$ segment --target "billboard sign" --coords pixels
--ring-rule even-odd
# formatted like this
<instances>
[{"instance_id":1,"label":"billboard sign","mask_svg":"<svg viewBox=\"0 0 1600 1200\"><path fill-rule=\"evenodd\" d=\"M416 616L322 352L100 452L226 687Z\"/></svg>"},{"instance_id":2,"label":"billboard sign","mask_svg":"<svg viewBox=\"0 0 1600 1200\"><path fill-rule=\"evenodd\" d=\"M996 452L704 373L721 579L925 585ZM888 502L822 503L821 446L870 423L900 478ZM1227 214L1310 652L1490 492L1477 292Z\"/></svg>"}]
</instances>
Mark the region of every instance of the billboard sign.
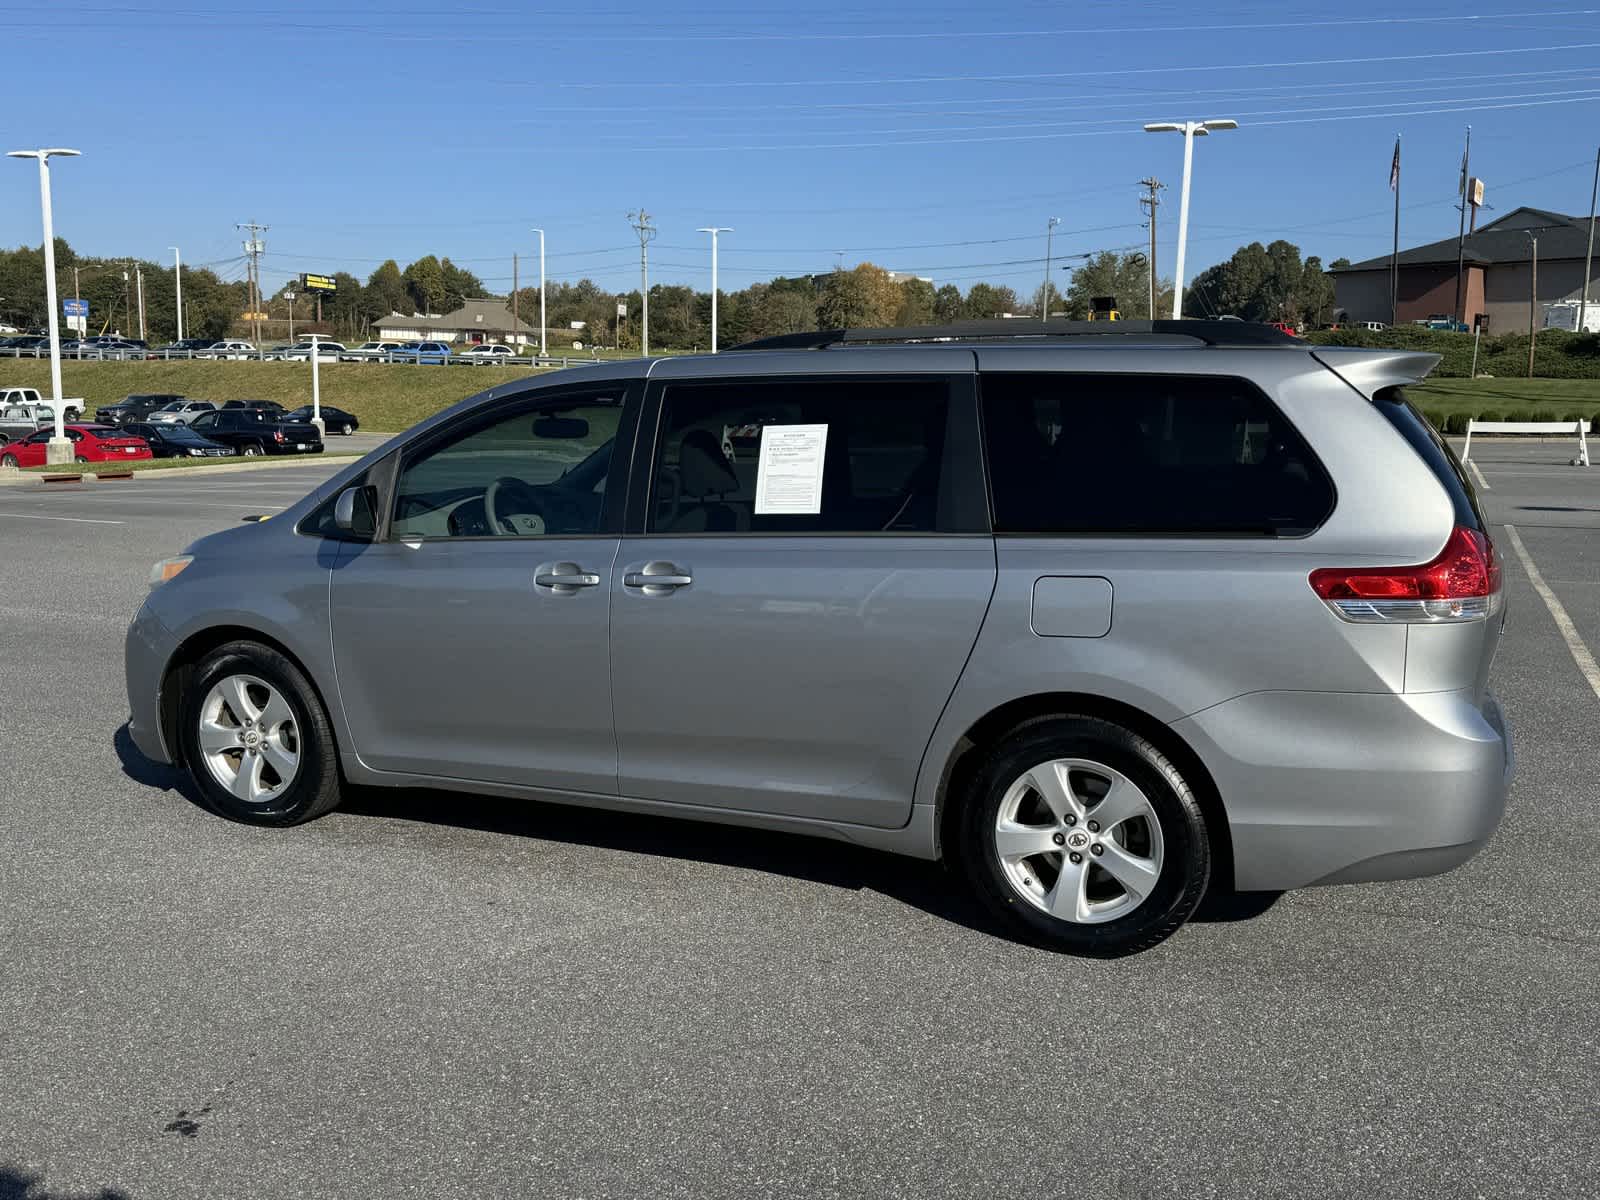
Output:
<instances>
[{"instance_id":1,"label":"billboard sign","mask_svg":"<svg viewBox=\"0 0 1600 1200\"><path fill-rule=\"evenodd\" d=\"M302 274L300 277L302 290L313 292L336 292L337 284L333 277L319 274Z\"/></svg>"}]
</instances>

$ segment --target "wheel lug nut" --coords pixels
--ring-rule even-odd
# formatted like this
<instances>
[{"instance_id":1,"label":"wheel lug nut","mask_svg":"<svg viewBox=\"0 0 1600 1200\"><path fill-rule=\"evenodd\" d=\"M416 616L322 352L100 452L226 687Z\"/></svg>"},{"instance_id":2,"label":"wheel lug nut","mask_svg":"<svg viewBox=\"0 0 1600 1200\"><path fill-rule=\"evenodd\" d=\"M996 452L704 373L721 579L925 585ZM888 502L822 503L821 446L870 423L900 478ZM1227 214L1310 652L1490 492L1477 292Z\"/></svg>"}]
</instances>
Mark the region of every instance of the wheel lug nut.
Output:
<instances>
[{"instance_id":1,"label":"wheel lug nut","mask_svg":"<svg viewBox=\"0 0 1600 1200\"><path fill-rule=\"evenodd\" d=\"M1070 855L1070 861L1074 864L1078 864L1082 862L1082 855L1077 852L1072 852Z\"/></svg>"},{"instance_id":2,"label":"wheel lug nut","mask_svg":"<svg viewBox=\"0 0 1600 1200\"><path fill-rule=\"evenodd\" d=\"M1054 834L1052 839L1055 845L1060 846L1065 844L1065 836L1059 833Z\"/></svg>"},{"instance_id":3,"label":"wheel lug nut","mask_svg":"<svg viewBox=\"0 0 1600 1200\"><path fill-rule=\"evenodd\" d=\"M1077 825L1077 818L1073 815L1069 814L1065 819L1065 823L1068 827Z\"/></svg>"},{"instance_id":4,"label":"wheel lug nut","mask_svg":"<svg viewBox=\"0 0 1600 1200\"><path fill-rule=\"evenodd\" d=\"M1097 857L1102 855L1104 851L1103 845L1097 842L1091 846L1091 851L1093 855Z\"/></svg>"},{"instance_id":5,"label":"wheel lug nut","mask_svg":"<svg viewBox=\"0 0 1600 1200\"><path fill-rule=\"evenodd\" d=\"M1091 820L1087 823L1087 828L1092 832L1099 832L1100 828L1098 822Z\"/></svg>"}]
</instances>

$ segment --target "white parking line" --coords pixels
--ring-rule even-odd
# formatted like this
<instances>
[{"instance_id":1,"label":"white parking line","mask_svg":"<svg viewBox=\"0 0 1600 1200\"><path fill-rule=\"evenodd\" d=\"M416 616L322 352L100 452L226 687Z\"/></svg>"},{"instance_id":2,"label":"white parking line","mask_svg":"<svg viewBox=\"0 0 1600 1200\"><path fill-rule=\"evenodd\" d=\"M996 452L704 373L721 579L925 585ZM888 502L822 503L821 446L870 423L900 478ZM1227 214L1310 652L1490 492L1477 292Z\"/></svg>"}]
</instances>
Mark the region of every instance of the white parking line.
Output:
<instances>
[{"instance_id":1,"label":"white parking line","mask_svg":"<svg viewBox=\"0 0 1600 1200\"><path fill-rule=\"evenodd\" d=\"M1560 600L1547 585L1526 549L1515 526L1509 524L1505 526L1511 542L1532 584L1550 612L1575 662L1596 696L1600 699L1600 666L1581 638Z\"/></svg>"},{"instance_id":2,"label":"white parking line","mask_svg":"<svg viewBox=\"0 0 1600 1200\"><path fill-rule=\"evenodd\" d=\"M0 511L0 518L30 519L59 521L75 523L86 523L108 525L122 525L126 522L115 520L93 519L27 514Z\"/></svg>"},{"instance_id":3,"label":"white parking line","mask_svg":"<svg viewBox=\"0 0 1600 1200\"><path fill-rule=\"evenodd\" d=\"M1478 462L1468 459L1468 466L1475 477L1480 487L1486 490L1492 490L1477 463Z\"/></svg>"}]
</instances>

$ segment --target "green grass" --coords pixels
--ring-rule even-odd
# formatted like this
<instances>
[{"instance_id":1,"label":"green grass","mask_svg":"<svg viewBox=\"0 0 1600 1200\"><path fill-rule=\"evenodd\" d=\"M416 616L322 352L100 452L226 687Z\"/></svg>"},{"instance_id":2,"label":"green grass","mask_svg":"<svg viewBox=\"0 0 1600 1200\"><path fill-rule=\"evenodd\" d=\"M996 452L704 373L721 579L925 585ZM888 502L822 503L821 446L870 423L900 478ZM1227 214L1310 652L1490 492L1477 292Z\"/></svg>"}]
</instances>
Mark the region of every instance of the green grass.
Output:
<instances>
[{"instance_id":1,"label":"green grass","mask_svg":"<svg viewBox=\"0 0 1600 1200\"><path fill-rule=\"evenodd\" d=\"M1412 398L1436 426L1452 433L1464 432L1467 417L1489 420L1550 420L1587 419L1600 424L1600 380L1501 378L1486 379L1445 378L1429 380L1408 390Z\"/></svg>"},{"instance_id":2,"label":"green grass","mask_svg":"<svg viewBox=\"0 0 1600 1200\"><path fill-rule=\"evenodd\" d=\"M180 470L190 468L213 467L247 461L260 461L236 457L224 460L183 458L151 459L146 460L56 464L21 468L24 473L51 474L98 474L103 472ZM296 455L293 459L297 465L311 465L319 461L334 459L344 462L360 456L347 452L324 453L317 455ZM268 462L284 462L286 458L275 457L264 460Z\"/></svg>"}]
</instances>

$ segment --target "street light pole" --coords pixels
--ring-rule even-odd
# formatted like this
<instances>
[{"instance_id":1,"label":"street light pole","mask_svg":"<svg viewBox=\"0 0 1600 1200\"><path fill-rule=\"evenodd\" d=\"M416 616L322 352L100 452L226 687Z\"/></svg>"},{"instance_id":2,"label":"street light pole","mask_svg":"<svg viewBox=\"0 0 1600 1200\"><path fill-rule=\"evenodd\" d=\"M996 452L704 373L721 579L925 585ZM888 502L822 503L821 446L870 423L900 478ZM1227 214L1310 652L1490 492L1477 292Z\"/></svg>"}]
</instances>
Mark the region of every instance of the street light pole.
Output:
<instances>
[{"instance_id":1,"label":"street light pole","mask_svg":"<svg viewBox=\"0 0 1600 1200\"><path fill-rule=\"evenodd\" d=\"M1053 230L1060 222L1060 217L1051 216L1047 222L1047 247L1045 265L1044 281L1041 294L1041 323L1047 323L1049 311L1049 295L1051 287L1051 278L1050 273L1053 242Z\"/></svg>"},{"instance_id":2,"label":"street light pole","mask_svg":"<svg viewBox=\"0 0 1600 1200\"><path fill-rule=\"evenodd\" d=\"M291 344L293 344L294 337L293 333L294 305L296 294L292 291L286 291L285 296L289 306L288 337Z\"/></svg>"},{"instance_id":3,"label":"street light pole","mask_svg":"<svg viewBox=\"0 0 1600 1200\"><path fill-rule=\"evenodd\" d=\"M1594 180L1591 193L1590 223L1589 227L1581 296L1576 332L1586 332L1586 311L1589 304L1590 286L1595 236L1596 210L1596 200L1600 193L1600 151L1597 151Z\"/></svg>"},{"instance_id":4,"label":"street light pole","mask_svg":"<svg viewBox=\"0 0 1600 1200\"><path fill-rule=\"evenodd\" d=\"M1530 341L1528 359L1527 376L1531 379L1534 374L1535 346L1536 342L1536 317L1538 306L1537 291L1538 243L1537 233L1524 230L1524 235L1529 239L1531 247L1530 280L1530 300L1529 329Z\"/></svg>"},{"instance_id":5,"label":"street light pole","mask_svg":"<svg viewBox=\"0 0 1600 1200\"><path fill-rule=\"evenodd\" d=\"M711 234L711 332L710 341L712 354L718 353L718 237L721 232L733 232L732 227L701 227L697 231Z\"/></svg>"},{"instance_id":6,"label":"street light pole","mask_svg":"<svg viewBox=\"0 0 1600 1200\"><path fill-rule=\"evenodd\" d=\"M79 156L80 151L64 148L42 148L8 152L8 157L36 159L38 163L41 198L51 369L52 404L55 420L55 431L46 448L46 462L52 464L72 462L72 443L65 437L62 393L58 305L55 267L53 219L48 159L54 156L68 157Z\"/></svg>"},{"instance_id":7,"label":"street light pole","mask_svg":"<svg viewBox=\"0 0 1600 1200\"><path fill-rule=\"evenodd\" d=\"M1180 200L1179 224L1174 286L1173 319L1181 319L1184 288L1193 145L1194 138L1215 131L1238 129L1238 122L1231 119L1152 123L1144 125L1145 132L1178 132L1184 135L1184 161Z\"/></svg>"},{"instance_id":8,"label":"street light pole","mask_svg":"<svg viewBox=\"0 0 1600 1200\"><path fill-rule=\"evenodd\" d=\"M173 250L175 257L175 276L177 320L177 340L181 342L184 338L183 305L181 287L181 255L179 247L169 247Z\"/></svg>"},{"instance_id":9,"label":"street light pole","mask_svg":"<svg viewBox=\"0 0 1600 1200\"><path fill-rule=\"evenodd\" d=\"M539 235L540 287L540 358L547 357L547 344L545 294L545 231L541 227L531 230Z\"/></svg>"}]
</instances>

